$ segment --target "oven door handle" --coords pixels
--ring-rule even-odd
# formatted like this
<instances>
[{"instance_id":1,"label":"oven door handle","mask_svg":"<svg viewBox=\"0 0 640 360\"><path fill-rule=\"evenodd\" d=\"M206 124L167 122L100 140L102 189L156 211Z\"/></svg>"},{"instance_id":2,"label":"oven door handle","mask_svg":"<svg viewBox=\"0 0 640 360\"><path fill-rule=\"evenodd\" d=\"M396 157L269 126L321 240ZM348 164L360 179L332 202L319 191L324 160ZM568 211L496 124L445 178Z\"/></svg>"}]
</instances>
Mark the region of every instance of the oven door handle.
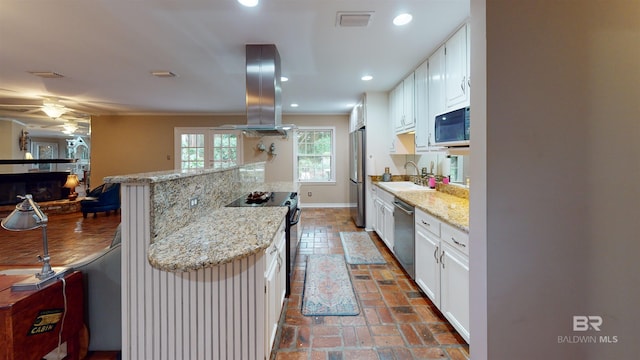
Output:
<instances>
[{"instance_id":1,"label":"oven door handle","mask_svg":"<svg viewBox=\"0 0 640 360\"><path fill-rule=\"evenodd\" d=\"M300 219L301 213L301 208L297 208L295 212L294 220L292 221L290 221L290 226L292 226L297 225Z\"/></svg>"}]
</instances>

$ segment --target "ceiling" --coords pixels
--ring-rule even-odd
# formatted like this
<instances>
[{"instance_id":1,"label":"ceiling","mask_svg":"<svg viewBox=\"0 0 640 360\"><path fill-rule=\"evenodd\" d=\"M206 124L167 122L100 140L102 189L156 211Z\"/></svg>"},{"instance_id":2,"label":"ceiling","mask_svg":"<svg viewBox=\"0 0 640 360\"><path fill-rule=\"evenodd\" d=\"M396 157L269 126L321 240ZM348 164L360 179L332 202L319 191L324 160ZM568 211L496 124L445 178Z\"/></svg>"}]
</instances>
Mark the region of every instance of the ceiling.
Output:
<instances>
[{"instance_id":1,"label":"ceiling","mask_svg":"<svg viewBox=\"0 0 640 360\"><path fill-rule=\"evenodd\" d=\"M423 60L469 16L469 0L261 0L256 8L245 8L233 0L66 0L46 1L24 0L0 0L0 118L17 120L29 124L31 133L58 129L65 121L74 119L88 130L88 116L110 114L237 114L245 112L245 44L275 43L282 58L282 74L291 80L282 84L283 114L347 114L363 92L388 91ZM372 12L371 22L365 27L336 27L337 12ZM73 111L53 121L38 110L46 96L54 98ZM414 20L403 28L392 25L393 17L402 12L411 12ZM61 74L62 78L41 78L30 73L40 71ZM159 78L152 75L152 71L170 71L178 76L169 78ZM365 74L373 75L373 80L365 82L360 79ZM296 109L289 106L294 102L300 104Z\"/></svg>"}]
</instances>

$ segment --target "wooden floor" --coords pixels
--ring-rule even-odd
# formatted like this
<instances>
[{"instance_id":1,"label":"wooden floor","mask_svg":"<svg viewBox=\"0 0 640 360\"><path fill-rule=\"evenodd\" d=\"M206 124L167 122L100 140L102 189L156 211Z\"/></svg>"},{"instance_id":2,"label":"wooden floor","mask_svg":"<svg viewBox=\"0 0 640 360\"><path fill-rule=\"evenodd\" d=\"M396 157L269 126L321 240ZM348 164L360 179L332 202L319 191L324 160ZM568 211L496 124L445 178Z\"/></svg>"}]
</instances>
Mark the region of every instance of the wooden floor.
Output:
<instances>
[{"instance_id":1,"label":"wooden floor","mask_svg":"<svg viewBox=\"0 0 640 360\"><path fill-rule=\"evenodd\" d=\"M47 227L48 246L52 266L66 266L71 265L81 259L105 248L110 244L120 220L120 213L107 216L102 212L95 218L90 216L84 220L82 213L78 213L57 215L48 215L49 219ZM37 261L37 255L43 255L43 238L41 229L16 232L0 228L0 270L20 268L40 268L42 264ZM119 358L119 352L100 352L98 353L89 353L85 359L92 360L114 360Z\"/></svg>"},{"instance_id":2,"label":"wooden floor","mask_svg":"<svg viewBox=\"0 0 640 360\"><path fill-rule=\"evenodd\" d=\"M52 266L63 266L71 264L108 246L111 242L116 228L120 222L120 213L107 216L102 212L95 218L91 216L85 219L80 212L70 214L50 215L47 227L48 246ZM43 254L43 237L41 228L27 231L10 231L0 228L0 270L18 267L40 267L41 265L37 260L37 256Z\"/></svg>"}]
</instances>

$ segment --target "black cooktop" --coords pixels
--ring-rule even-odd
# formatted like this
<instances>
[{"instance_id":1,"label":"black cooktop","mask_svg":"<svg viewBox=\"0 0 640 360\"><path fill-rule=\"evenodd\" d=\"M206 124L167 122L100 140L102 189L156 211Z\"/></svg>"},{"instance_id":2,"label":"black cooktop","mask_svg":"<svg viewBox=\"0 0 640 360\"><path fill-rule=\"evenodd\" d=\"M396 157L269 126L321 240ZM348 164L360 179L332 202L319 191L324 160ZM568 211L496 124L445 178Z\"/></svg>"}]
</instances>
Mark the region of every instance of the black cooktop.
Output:
<instances>
[{"instance_id":1,"label":"black cooktop","mask_svg":"<svg viewBox=\"0 0 640 360\"><path fill-rule=\"evenodd\" d=\"M250 207L289 206L288 201L291 203L296 202L297 204L297 193L293 192L282 192L260 193L254 192L243 195L227 205L227 207Z\"/></svg>"}]
</instances>

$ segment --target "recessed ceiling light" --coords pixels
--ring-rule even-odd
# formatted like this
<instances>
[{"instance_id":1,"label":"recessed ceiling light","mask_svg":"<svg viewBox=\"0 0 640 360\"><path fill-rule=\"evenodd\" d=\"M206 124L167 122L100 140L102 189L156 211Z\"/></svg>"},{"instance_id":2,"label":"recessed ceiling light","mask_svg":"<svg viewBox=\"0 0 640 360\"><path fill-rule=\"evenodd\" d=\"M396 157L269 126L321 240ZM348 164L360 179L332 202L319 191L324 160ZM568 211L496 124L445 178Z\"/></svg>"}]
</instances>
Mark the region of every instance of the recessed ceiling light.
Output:
<instances>
[{"instance_id":1,"label":"recessed ceiling light","mask_svg":"<svg viewBox=\"0 0 640 360\"><path fill-rule=\"evenodd\" d=\"M249 7L254 7L258 5L259 0L238 0L239 3L244 6Z\"/></svg>"},{"instance_id":2,"label":"recessed ceiling light","mask_svg":"<svg viewBox=\"0 0 640 360\"><path fill-rule=\"evenodd\" d=\"M288 77L282 76L281 77L281 82L286 82L290 79Z\"/></svg>"},{"instance_id":3,"label":"recessed ceiling light","mask_svg":"<svg viewBox=\"0 0 640 360\"><path fill-rule=\"evenodd\" d=\"M298 107L299 105L296 103L292 103L290 106L294 108Z\"/></svg>"},{"instance_id":4,"label":"recessed ceiling light","mask_svg":"<svg viewBox=\"0 0 640 360\"><path fill-rule=\"evenodd\" d=\"M411 22L412 20L412 15L408 13L404 13L396 16L393 20L393 24L397 26L402 26L407 24Z\"/></svg>"},{"instance_id":5,"label":"recessed ceiling light","mask_svg":"<svg viewBox=\"0 0 640 360\"><path fill-rule=\"evenodd\" d=\"M361 77L361 80L365 81L369 81L373 79L373 76L369 75L365 75Z\"/></svg>"}]
</instances>

